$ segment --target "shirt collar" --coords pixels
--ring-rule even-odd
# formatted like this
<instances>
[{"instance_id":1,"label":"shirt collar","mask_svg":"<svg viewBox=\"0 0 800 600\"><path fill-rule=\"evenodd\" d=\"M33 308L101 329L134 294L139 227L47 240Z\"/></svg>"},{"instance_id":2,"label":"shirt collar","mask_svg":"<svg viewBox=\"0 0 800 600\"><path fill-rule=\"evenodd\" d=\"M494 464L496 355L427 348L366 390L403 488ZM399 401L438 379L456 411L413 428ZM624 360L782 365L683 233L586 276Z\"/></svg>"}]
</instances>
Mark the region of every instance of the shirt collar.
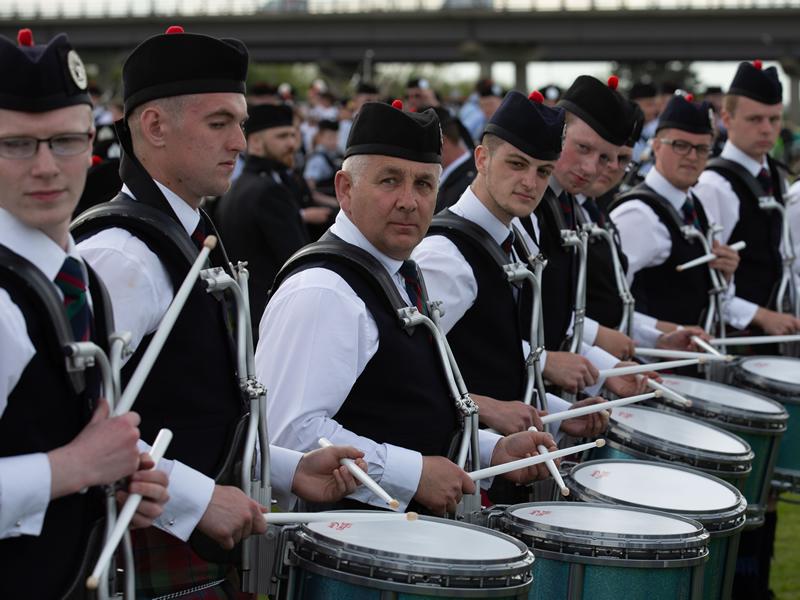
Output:
<instances>
[{"instance_id":1,"label":"shirt collar","mask_svg":"<svg viewBox=\"0 0 800 600\"><path fill-rule=\"evenodd\" d=\"M652 168L645 177L645 183L658 194L668 200L679 212L686 200L689 191L684 191L677 188L673 185L655 168Z\"/></svg>"},{"instance_id":2,"label":"shirt collar","mask_svg":"<svg viewBox=\"0 0 800 600\"><path fill-rule=\"evenodd\" d=\"M191 237L200 220L200 214L198 210L193 208L186 202L171 190L156 180L153 180L156 185L162 193L172 209L175 213L180 223ZM122 192L135 199L135 196L128 186L123 183Z\"/></svg>"},{"instance_id":3,"label":"shirt collar","mask_svg":"<svg viewBox=\"0 0 800 600\"><path fill-rule=\"evenodd\" d=\"M463 154L456 159L442 171L439 182L440 184L444 183L449 176L455 170L460 166L466 162L470 157L470 152L465 150Z\"/></svg>"},{"instance_id":4,"label":"shirt collar","mask_svg":"<svg viewBox=\"0 0 800 600\"><path fill-rule=\"evenodd\" d=\"M5 209L0 208L0 230L2 234L0 241L11 250L36 266L49 280L54 280L68 255L79 260L83 265L71 235L68 236L67 248L66 252L55 242L41 230L27 226Z\"/></svg>"},{"instance_id":5,"label":"shirt collar","mask_svg":"<svg viewBox=\"0 0 800 600\"><path fill-rule=\"evenodd\" d=\"M339 210L334 223L331 227L330 231L345 242L352 244L366 251L380 262L388 272L393 275L397 273L402 265L403 261L392 258L378 250L363 234L351 220L347 216L343 210Z\"/></svg>"},{"instance_id":6,"label":"shirt collar","mask_svg":"<svg viewBox=\"0 0 800 600\"><path fill-rule=\"evenodd\" d=\"M578 194L574 197L580 206L583 206L587 199L586 195L582 194Z\"/></svg>"},{"instance_id":7,"label":"shirt collar","mask_svg":"<svg viewBox=\"0 0 800 600\"><path fill-rule=\"evenodd\" d=\"M722 158L730 160L739 164L754 176L757 176L761 169L767 167L766 156L763 158L762 162L756 161L736 147L730 140L727 140L720 155Z\"/></svg>"},{"instance_id":8,"label":"shirt collar","mask_svg":"<svg viewBox=\"0 0 800 600\"><path fill-rule=\"evenodd\" d=\"M505 225L491 213L475 194L470 186L467 188L458 201L449 209L454 213L476 224L482 228L500 245L505 241L511 231L510 227Z\"/></svg>"},{"instance_id":9,"label":"shirt collar","mask_svg":"<svg viewBox=\"0 0 800 600\"><path fill-rule=\"evenodd\" d=\"M549 182L549 187L553 192L556 197L560 196L564 190L563 188L556 178L555 175L551 175Z\"/></svg>"}]
</instances>

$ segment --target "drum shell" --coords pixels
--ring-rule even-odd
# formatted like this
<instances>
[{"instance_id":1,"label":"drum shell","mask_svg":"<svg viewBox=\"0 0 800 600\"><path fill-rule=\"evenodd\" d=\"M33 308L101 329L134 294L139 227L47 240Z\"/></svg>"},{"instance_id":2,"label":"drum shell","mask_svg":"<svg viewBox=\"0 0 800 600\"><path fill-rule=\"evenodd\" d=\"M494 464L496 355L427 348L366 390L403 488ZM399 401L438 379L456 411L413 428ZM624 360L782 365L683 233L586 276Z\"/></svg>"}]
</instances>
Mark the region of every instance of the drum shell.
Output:
<instances>
[{"instance_id":1,"label":"drum shell","mask_svg":"<svg viewBox=\"0 0 800 600\"><path fill-rule=\"evenodd\" d=\"M709 531L711 538L709 545L709 562L705 565L703 593L701 597L707 600L724 600L730 597L740 536L745 525L746 501L739 490L729 483L718 478L687 467L674 464L669 465L648 461L639 461L644 464L681 470L704 476L733 491L741 500L735 507L717 512L706 512L694 511L686 512L667 510L658 507L644 506L617 498L611 498L581 485L574 478L575 471L581 468L592 468L601 464L628 462L625 460L593 460L575 467L565 479L565 483L570 490L572 501L596 502L654 509L670 514L696 520Z\"/></svg>"},{"instance_id":2,"label":"drum shell","mask_svg":"<svg viewBox=\"0 0 800 600\"><path fill-rule=\"evenodd\" d=\"M763 524L770 491L770 486L781 439L786 429L788 415L782 405L763 395L747 390L747 393L782 409L774 414L762 413L735 408L695 394L688 394L678 388L677 391L692 400L692 406L688 408L673 402L665 396L654 406L693 417L737 435L750 446L754 454L751 472L741 488L748 502L748 528L754 528ZM728 385L698 380L704 385L709 385L715 388L730 388L738 393L742 391ZM674 380L692 382L697 380L691 378L669 375L664 381Z\"/></svg>"},{"instance_id":3,"label":"drum shell","mask_svg":"<svg viewBox=\"0 0 800 600\"><path fill-rule=\"evenodd\" d=\"M709 535L700 523L681 517L675 517L693 525L696 529L695 533L657 539L623 539L614 535L600 536L593 532L563 532L517 518L512 514L516 509L545 507L554 503L544 502L510 506L489 520L494 526L524 542L536 556L534 567L534 584L531 590L530 600L615 600L621 597L628 599L655 600L702 599L703 570L708 554ZM648 509L628 509L646 513L659 514Z\"/></svg>"},{"instance_id":4,"label":"drum shell","mask_svg":"<svg viewBox=\"0 0 800 600\"><path fill-rule=\"evenodd\" d=\"M734 367L732 378L734 384L745 389L764 395L782 404L788 413L787 431L781 439L773 477L773 485L779 489L800 493L800 386L757 375L743 369L742 365L748 361L769 359L784 362L791 368L800 369L800 360L793 358L756 356L740 359Z\"/></svg>"},{"instance_id":5,"label":"drum shell","mask_svg":"<svg viewBox=\"0 0 800 600\"><path fill-rule=\"evenodd\" d=\"M292 536L292 547L289 552L289 561L293 566L290 578L294 594L283 595L286 600L382 600L389 597L398 600L413 600L425 598L451 599L462 598L490 598L500 600L521 600L527 598L532 581L530 574L534 559L521 542L498 532L491 532L482 527L430 517L419 517L423 520L443 522L453 526L464 527L502 537L515 544L521 553L516 561L472 561L468 564L456 565L443 561L363 549L347 544L338 544L315 536L307 529L302 527L295 530ZM444 581L448 587L436 584Z\"/></svg>"}]
</instances>

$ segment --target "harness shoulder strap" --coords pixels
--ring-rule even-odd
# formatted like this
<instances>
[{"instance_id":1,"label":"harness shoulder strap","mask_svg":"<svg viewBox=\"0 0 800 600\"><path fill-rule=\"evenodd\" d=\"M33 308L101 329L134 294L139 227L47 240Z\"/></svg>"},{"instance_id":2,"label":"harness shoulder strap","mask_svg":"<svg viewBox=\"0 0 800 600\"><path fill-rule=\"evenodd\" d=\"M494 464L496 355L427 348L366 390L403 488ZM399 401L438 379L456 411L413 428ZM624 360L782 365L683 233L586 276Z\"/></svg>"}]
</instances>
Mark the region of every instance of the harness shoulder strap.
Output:
<instances>
[{"instance_id":1,"label":"harness shoulder strap","mask_svg":"<svg viewBox=\"0 0 800 600\"><path fill-rule=\"evenodd\" d=\"M508 260L497 243L484 229L472 222L452 212L447 208L433 217L429 230L429 234L452 232L477 247L490 256L501 269L508 264Z\"/></svg>"},{"instance_id":2,"label":"harness shoulder strap","mask_svg":"<svg viewBox=\"0 0 800 600\"><path fill-rule=\"evenodd\" d=\"M615 208L626 202L634 200L641 200L659 214L671 220L678 229L680 231L685 225L682 217L674 207L668 201L646 185L641 184L631 190L617 197L610 207L609 212Z\"/></svg>"},{"instance_id":3,"label":"harness shoulder strap","mask_svg":"<svg viewBox=\"0 0 800 600\"><path fill-rule=\"evenodd\" d=\"M748 170L738 163L720 157L716 157L708 162L705 169L716 172L732 183L736 180L745 185L754 198L758 198L764 195L764 193L759 182Z\"/></svg>"}]
</instances>

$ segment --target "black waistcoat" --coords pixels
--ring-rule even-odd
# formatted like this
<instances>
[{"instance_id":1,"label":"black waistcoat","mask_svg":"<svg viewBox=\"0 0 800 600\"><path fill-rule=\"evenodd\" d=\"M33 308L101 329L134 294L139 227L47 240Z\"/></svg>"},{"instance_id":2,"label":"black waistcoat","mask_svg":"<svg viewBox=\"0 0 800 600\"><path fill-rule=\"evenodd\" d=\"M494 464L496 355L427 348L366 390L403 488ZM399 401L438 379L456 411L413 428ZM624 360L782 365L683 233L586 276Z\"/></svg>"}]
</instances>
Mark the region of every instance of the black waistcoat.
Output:
<instances>
[{"instance_id":1,"label":"black waistcoat","mask_svg":"<svg viewBox=\"0 0 800 600\"><path fill-rule=\"evenodd\" d=\"M753 186L759 186L759 182L736 163L734 167L741 168L734 170L727 168L724 161L711 161L707 168L718 173L729 181L740 202L738 221L731 234L728 244L744 240L747 244L746 248L740 251L740 262L735 273L736 295L764 307L774 308L775 296L781 275L781 258L779 250L781 234L781 217L777 211L760 209ZM775 198L778 202L783 203L781 178L777 167L772 159L768 158Z\"/></svg>"},{"instance_id":2,"label":"black waistcoat","mask_svg":"<svg viewBox=\"0 0 800 600\"><path fill-rule=\"evenodd\" d=\"M455 204L477 175L474 159L470 156L467 160L450 173L446 180L441 183L438 191L435 212L437 213Z\"/></svg>"},{"instance_id":3,"label":"black waistcoat","mask_svg":"<svg viewBox=\"0 0 800 600\"><path fill-rule=\"evenodd\" d=\"M235 354L227 321L230 307L226 297L207 293L203 285L197 281L137 399L133 409L142 416L141 437L151 443L160 428L167 426L175 433L169 451L170 456L213 478L218 478L229 466L230 451L245 408L236 378ZM73 225L73 234L83 240L104 229L118 227L129 230L157 255L166 269L176 293L198 251L160 191L138 162L123 154L122 178L136 196L135 202L124 194L81 215ZM152 334L145 337L122 370L123 386L128 382L152 338ZM227 258L219 242L211 257L212 265L227 265ZM208 233L216 234L213 224L203 215ZM137 204L148 214L146 219L138 217ZM117 211L110 216L102 211Z\"/></svg>"},{"instance_id":4,"label":"black waistcoat","mask_svg":"<svg viewBox=\"0 0 800 600\"><path fill-rule=\"evenodd\" d=\"M99 378L92 369L82 377L70 376L66 369L63 344L72 340L72 333L55 286L33 265L17 255L13 255L14 263L36 271L37 280L52 287L48 297L37 293L20 270L10 271L0 265L0 288L5 289L23 314L28 335L36 351L8 398L8 404L0 422L0 458L49 451L67 444L77 436L90 419L98 389ZM102 492L94 488L85 494L74 494L51 501L47 508L40 536L22 536L0 540L0 598L61 598L70 589L77 591L75 597L83 597L85 572L80 576L83 561L89 561L87 550L91 531L104 515ZM89 287L93 303L92 341L107 350L108 329L110 321L101 284L90 269Z\"/></svg>"},{"instance_id":5,"label":"black waistcoat","mask_svg":"<svg viewBox=\"0 0 800 600\"><path fill-rule=\"evenodd\" d=\"M548 262L542 273L543 321L546 350L560 351L565 343L574 308L577 283L577 259L572 248L563 246L561 240L561 230L570 228L564 220L558 199L549 187L534 213L538 220L540 234L539 239L540 252L545 256ZM526 229L533 237L533 230L530 218L525 218L520 220Z\"/></svg>"},{"instance_id":6,"label":"black waistcoat","mask_svg":"<svg viewBox=\"0 0 800 600\"><path fill-rule=\"evenodd\" d=\"M614 329L618 327L622 319L623 311L623 304L617 287L611 250L606 239L598 237L589 237L587 249L587 264L586 315L604 326ZM623 269L627 270L627 260L620 246L618 233L609 217L605 214L605 228L609 230L616 245L619 258L622 264ZM583 212L579 209L576 213L579 223L589 222L584 217ZM605 212L602 206L598 209Z\"/></svg>"},{"instance_id":7,"label":"black waistcoat","mask_svg":"<svg viewBox=\"0 0 800 600\"><path fill-rule=\"evenodd\" d=\"M477 296L474 303L448 333L447 338L469 391L476 394L488 396L500 400L521 400L525 383L525 372L520 319L518 315L520 311L511 286L501 268L491 255L464 234L452 229L437 228L433 225L429 234L445 236L458 248L472 269L477 285ZM530 294L526 298L530 307Z\"/></svg>"},{"instance_id":8,"label":"black waistcoat","mask_svg":"<svg viewBox=\"0 0 800 600\"><path fill-rule=\"evenodd\" d=\"M692 325L701 323L703 313L708 306L711 281L707 265L679 272L675 271L678 265L703 255L705 251L699 240L687 240L679 230L683 225L682 217L665 198L658 195L644 183L620 197L615 206L634 199L639 200L651 208L668 230L671 240L671 254L663 264L643 269L636 273L631 290L635 298L637 310L662 320ZM708 221L700 202L695 199L695 206L700 224L704 231L708 229Z\"/></svg>"}]
</instances>

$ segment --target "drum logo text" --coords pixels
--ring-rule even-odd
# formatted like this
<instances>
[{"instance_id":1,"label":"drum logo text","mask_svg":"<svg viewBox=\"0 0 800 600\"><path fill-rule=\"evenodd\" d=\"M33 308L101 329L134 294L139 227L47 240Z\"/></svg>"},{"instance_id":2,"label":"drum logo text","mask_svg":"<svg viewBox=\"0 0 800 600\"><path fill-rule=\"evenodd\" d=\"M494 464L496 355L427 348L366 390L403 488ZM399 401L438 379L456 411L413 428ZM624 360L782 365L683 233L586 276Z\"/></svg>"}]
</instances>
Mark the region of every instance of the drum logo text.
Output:
<instances>
[{"instance_id":1,"label":"drum logo text","mask_svg":"<svg viewBox=\"0 0 800 600\"><path fill-rule=\"evenodd\" d=\"M591 474L591 478L592 477L596 479L601 479L606 477L610 475L609 471L598 470L594 470Z\"/></svg>"},{"instance_id":2,"label":"drum logo text","mask_svg":"<svg viewBox=\"0 0 800 600\"><path fill-rule=\"evenodd\" d=\"M548 510L544 510L536 509L538 510L533 510L529 513L533 516L544 516L548 515L552 513L553 512Z\"/></svg>"},{"instance_id":3,"label":"drum logo text","mask_svg":"<svg viewBox=\"0 0 800 600\"><path fill-rule=\"evenodd\" d=\"M351 527L353 523L345 522L329 522L328 527L337 531L342 531L347 529Z\"/></svg>"}]
</instances>

